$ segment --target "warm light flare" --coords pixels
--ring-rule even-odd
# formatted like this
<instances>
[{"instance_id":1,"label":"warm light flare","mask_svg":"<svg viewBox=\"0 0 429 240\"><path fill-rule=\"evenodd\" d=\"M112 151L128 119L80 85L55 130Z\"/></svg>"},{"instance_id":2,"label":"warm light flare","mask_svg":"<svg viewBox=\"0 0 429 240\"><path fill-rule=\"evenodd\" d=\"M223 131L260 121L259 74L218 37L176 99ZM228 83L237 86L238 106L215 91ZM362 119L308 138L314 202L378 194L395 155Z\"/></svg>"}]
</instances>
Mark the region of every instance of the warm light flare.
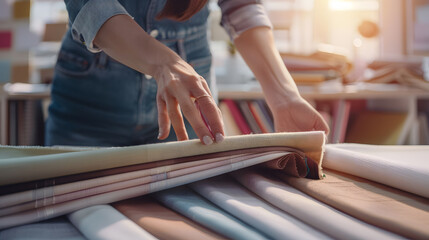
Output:
<instances>
[{"instance_id":1,"label":"warm light flare","mask_svg":"<svg viewBox=\"0 0 429 240\"><path fill-rule=\"evenodd\" d=\"M329 3L329 9L335 11L357 11L361 10L366 11L375 11L379 9L379 3L378 1L368 0L330 0Z\"/></svg>"}]
</instances>

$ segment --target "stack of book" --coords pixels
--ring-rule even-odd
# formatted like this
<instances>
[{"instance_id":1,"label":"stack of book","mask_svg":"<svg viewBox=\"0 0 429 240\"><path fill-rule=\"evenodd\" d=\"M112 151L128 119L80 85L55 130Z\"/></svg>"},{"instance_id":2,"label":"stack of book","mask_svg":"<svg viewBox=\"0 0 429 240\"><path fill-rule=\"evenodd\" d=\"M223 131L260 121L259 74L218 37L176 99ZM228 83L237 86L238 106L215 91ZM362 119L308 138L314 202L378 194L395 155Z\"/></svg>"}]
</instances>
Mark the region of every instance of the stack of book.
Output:
<instances>
[{"instance_id":1,"label":"stack of book","mask_svg":"<svg viewBox=\"0 0 429 240\"><path fill-rule=\"evenodd\" d=\"M424 76L425 74L422 62L418 60L416 61L405 60L403 61L382 61L378 60L373 62L369 65L365 71L364 76L359 80L371 83L386 83L401 84L410 86L429 91L429 81L425 80Z\"/></svg>"},{"instance_id":2,"label":"stack of book","mask_svg":"<svg viewBox=\"0 0 429 240\"><path fill-rule=\"evenodd\" d=\"M271 113L264 100L242 100L238 101L229 99L226 99L220 102L219 107L222 112L223 118L225 125L225 131L228 136L257 133L270 133L274 132L274 126L273 119Z\"/></svg>"},{"instance_id":3,"label":"stack of book","mask_svg":"<svg viewBox=\"0 0 429 240\"><path fill-rule=\"evenodd\" d=\"M310 55L298 55L282 53L281 55L284 62L287 68L291 74L297 85L310 85L319 84L324 82L328 80L338 80L342 82L344 78L349 71L351 67L351 65L347 59L347 58L341 55L337 54L319 51L314 53Z\"/></svg>"}]
</instances>

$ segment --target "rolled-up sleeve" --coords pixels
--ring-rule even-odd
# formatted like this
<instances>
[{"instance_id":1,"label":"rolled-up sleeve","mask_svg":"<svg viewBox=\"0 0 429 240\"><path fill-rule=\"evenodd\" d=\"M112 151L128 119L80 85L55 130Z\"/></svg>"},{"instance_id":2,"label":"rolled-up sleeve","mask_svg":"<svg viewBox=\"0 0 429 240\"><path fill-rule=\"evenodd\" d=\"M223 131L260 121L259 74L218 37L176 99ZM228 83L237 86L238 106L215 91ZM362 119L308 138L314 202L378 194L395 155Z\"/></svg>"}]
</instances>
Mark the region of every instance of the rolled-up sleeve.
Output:
<instances>
[{"instance_id":1,"label":"rolled-up sleeve","mask_svg":"<svg viewBox=\"0 0 429 240\"><path fill-rule=\"evenodd\" d=\"M222 15L221 24L227 32L232 40L236 38L242 33L249 29L257 27L266 27L273 28L270 21L260 0L219 0L218 3L222 11Z\"/></svg>"},{"instance_id":2,"label":"rolled-up sleeve","mask_svg":"<svg viewBox=\"0 0 429 240\"><path fill-rule=\"evenodd\" d=\"M85 45L90 52L100 52L101 50L95 46L94 47L93 41L101 26L111 17L122 14L129 15L125 8L116 0L69 0L65 1L70 20L72 35L73 39Z\"/></svg>"}]
</instances>

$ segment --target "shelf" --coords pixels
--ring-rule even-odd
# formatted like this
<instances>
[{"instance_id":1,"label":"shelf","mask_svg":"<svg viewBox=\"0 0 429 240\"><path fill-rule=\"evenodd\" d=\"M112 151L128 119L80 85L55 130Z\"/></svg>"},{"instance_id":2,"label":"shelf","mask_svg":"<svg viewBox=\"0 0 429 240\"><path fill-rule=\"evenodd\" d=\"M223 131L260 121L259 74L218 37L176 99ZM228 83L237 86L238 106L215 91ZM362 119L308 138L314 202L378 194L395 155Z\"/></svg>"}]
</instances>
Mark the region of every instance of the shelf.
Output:
<instances>
[{"instance_id":1,"label":"shelf","mask_svg":"<svg viewBox=\"0 0 429 240\"><path fill-rule=\"evenodd\" d=\"M364 83L352 85L344 85L329 83L327 84L322 84L314 86L298 86L301 96L307 99L323 100L344 99L379 99L402 98L429 98L429 92L419 89L400 85L388 84L366 84ZM224 84L218 85L220 99L263 99L264 96L258 82L247 84Z\"/></svg>"}]
</instances>

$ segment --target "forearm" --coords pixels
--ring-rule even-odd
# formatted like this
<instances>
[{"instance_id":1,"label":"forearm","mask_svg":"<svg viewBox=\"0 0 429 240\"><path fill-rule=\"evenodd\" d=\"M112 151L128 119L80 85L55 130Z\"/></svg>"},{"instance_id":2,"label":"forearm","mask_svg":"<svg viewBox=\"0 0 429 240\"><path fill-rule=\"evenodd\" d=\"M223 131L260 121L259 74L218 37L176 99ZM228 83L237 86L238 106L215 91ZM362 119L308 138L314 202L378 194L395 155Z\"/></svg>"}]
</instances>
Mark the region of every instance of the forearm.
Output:
<instances>
[{"instance_id":1,"label":"forearm","mask_svg":"<svg viewBox=\"0 0 429 240\"><path fill-rule=\"evenodd\" d=\"M271 29L263 27L259 27L248 30L235 39L234 43L242 56L260 83L268 104L272 110L277 108L277 106L289 100L293 100L300 97L297 87L285 66L275 46L273 36Z\"/></svg>"},{"instance_id":2,"label":"forearm","mask_svg":"<svg viewBox=\"0 0 429 240\"><path fill-rule=\"evenodd\" d=\"M98 32L94 40L96 45L110 56L122 63L140 72L151 75L155 75L163 65L177 62L180 58L177 54L145 32L132 18L126 15L116 15L105 22Z\"/></svg>"}]
</instances>

